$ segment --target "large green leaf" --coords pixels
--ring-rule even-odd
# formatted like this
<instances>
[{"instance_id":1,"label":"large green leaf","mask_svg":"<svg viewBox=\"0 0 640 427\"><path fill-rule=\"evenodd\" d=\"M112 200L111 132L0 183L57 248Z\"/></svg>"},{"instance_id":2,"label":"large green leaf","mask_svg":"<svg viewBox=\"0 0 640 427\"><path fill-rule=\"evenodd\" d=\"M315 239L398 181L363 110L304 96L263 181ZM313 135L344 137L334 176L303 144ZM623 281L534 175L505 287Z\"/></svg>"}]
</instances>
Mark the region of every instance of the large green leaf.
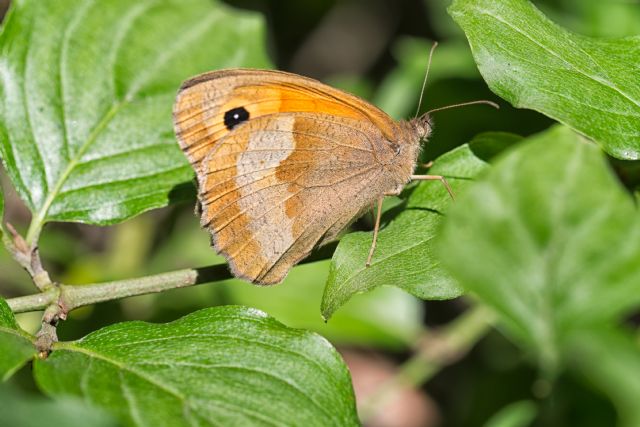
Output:
<instances>
[{"instance_id":1,"label":"large green leaf","mask_svg":"<svg viewBox=\"0 0 640 427\"><path fill-rule=\"evenodd\" d=\"M288 328L256 309L227 306L202 310L169 324L149 324L141 322L122 323L94 332L78 342L58 344L49 358L34 365L36 380L42 389L50 395L69 394L80 396L114 414L129 425L180 426L207 425L251 425L350 426L358 424L349 373L340 356L321 336L305 331Z\"/></svg>"},{"instance_id":2,"label":"large green leaf","mask_svg":"<svg viewBox=\"0 0 640 427\"><path fill-rule=\"evenodd\" d=\"M35 347L27 334L20 329L17 324L14 316L6 302L0 298L0 380L4 381L8 378L28 361L35 356L36 352Z\"/></svg>"},{"instance_id":3,"label":"large green leaf","mask_svg":"<svg viewBox=\"0 0 640 427\"><path fill-rule=\"evenodd\" d=\"M442 231L438 254L444 265L462 284L499 313L506 329L521 343L535 350L545 368L554 371L561 361L567 338L575 328L587 328L614 321L640 304L640 223L632 197L626 192L612 173L601 151L568 128L559 126L527 140L498 161L483 181L476 184L465 193L450 211Z\"/></svg>"},{"instance_id":4,"label":"large green leaf","mask_svg":"<svg viewBox=\"0 0 640 427\"><path fill-rule=\"evenodd\" d=\"M454 19L465 31L480 71L492 90L515 106L533 109L568 125L598 142L611 155L624 159L640 159L640 82L637 65L640 61L640 36L617 39L597 39L576 35L554 24L526 0L455 0L449 10Z\"/></svg>"},{"instance_id":5,"label":"large green leaf","mask_svg":"<svg viewBox=\"0 0 640 427\"><path fill-rule=\"evenodd\" d=\"M383 285L394 285L422 299L448 299L461 295L461 289L440 266L435 254L432 240L435 236L444 211L451 205L452 199L439 181L422 182L409 190L410 194L405 204L393 210L403 210L387 224L383 222L370 268L365 266L372 239L372 233L357 232L345 236L340 242L334 254L322 302L321 310L324 317L328 318L354 294L365 292ZM473 177L487 166L487 159L495 152L516 141L520 137L503 133L479 136L476 141L458 148L438 159L429 173L446 175L455 194L461 193Z\"/></svg>"},{"instance_id":6,"label":"large green leaf","mask_svg":"<svg viewBox=\"0 0 640 427\"><path fill-rule=\"evenodd\" d=\"M172 128L171 110L175 94L182 80L190 76L210 69L234 66L265 66L263 21L258 15L235 11L212 0L114 0L104 1L82 0L15 0L5 23L0 42L0 154L16 188L35 216L28 238L34 240L44 222L52 220L110 224L184 197L180 184L190 181L192 172L176 144Z\"/></svg>"}]
</instances>

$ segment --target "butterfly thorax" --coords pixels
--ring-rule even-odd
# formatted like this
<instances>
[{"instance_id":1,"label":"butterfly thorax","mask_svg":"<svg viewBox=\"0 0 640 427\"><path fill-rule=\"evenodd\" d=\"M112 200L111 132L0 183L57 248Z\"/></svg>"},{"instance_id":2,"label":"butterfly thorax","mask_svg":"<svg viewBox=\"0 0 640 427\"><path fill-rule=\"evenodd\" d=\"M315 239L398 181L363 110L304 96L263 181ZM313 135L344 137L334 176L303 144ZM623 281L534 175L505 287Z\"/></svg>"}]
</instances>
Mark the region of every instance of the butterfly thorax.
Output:
<instances>
[{"instance_id":1,"label":"butterfly thorax","mask_svg":"<svg viewBox=\"0 0 640 427\"><path fill-rule=\"evenodd\" d=\"M407 121L401 121L397 122L398 128L398 135L397 142L393 143L397 145L397 154L393 160L391 169L399 186L403 186L410 181L410 178L414 171L421 147L421 142L431 134L432 126L430 118L427 115Z\"/></svg>"}]
</instances>

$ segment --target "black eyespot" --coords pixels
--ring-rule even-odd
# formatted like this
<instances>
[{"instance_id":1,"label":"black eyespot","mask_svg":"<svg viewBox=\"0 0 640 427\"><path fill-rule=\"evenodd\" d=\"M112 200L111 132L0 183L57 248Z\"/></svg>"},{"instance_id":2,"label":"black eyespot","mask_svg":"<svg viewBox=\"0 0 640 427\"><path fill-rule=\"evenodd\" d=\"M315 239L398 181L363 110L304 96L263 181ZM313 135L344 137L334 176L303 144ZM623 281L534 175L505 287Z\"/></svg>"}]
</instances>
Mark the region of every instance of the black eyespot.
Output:
<instances>
[{"instance_id":1,"label":"black eyespot","mask_svg":"<svg viewBox=\"0 0 640 427\"><path fill-rule=\"evenodd\" d=\"M224 123L228 130L232 129L237 125L249 119L249 112L243 107L239 107L230 110L225 113L224 118Z\"/></svg>"}]
</instances>

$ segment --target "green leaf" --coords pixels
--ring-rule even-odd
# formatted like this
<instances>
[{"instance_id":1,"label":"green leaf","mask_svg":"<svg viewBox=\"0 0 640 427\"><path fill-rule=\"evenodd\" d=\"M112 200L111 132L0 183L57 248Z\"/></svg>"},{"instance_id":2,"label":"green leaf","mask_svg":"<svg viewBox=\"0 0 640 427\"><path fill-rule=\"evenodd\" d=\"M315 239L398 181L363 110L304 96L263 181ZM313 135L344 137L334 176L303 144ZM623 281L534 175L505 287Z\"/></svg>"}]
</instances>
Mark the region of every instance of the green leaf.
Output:
<instances>
[{"instance_id":1,"label":"green leaf","mask_svg":"<svg viewBox=\"0 0 640 427\"><path fill-rule=\"evenodd\" d=\"M525 400L513 403L506 406L490 418L485 425L485 427L525 427L530 426L536 416L538 411L535 402Z\"/></svg>"},{"instance_id":2,"label":"green leaf","mask_svg":"<svg viewBox=\"0 0 640 427\"><path fill-rule=\"evenodd\" d=\"M634 427L640 425L640 408L638 404L638 396L640 396L640 341L628 333L623 332L617 329L604 327L597 329L583 329L573 334L569 344L568 359L572 361L576 370L591 383L611 397L616 406L621 418L623 426Z\"/></svg>"},{"instance_id":3,"label":"green leaf","mask_svg":"<svg viewBox=\"0 0 640 427\"><path fill-rule=\"evenodd\" d=\"M17 388L4 385L0 387L0 413L2 413L2 422L4 426L19 427L41 427L45 425L71 427L117 427L117 423L102 412L88 406L78 399L70 398L61 398L54 400L44 398L40 396L34 396L21 392Z\"/></svg>"},{"instance_id":4,"label":"green leaf","mask_svg":"<svg viewBox=\"0 0 640 427\"><path fill-rule=\"evenodd\" d=\"M359 232L350 234L342 238L334 254L321 306L322 315L327 319L354 294L362 293L383 285L394 285L422 299L449 299L461 295L461 289L441 267L435 255L432 239L436 234L444 212L451 203L451 198L439 180L422 183L408 190L409 195L404 205L391 210L402 209L401 213L388 222L384 216L371 266L367 268L365 264L372 240L372 233ZM472 178L486 167L487 161L496 147L487 145L487 140L492 144L499 139L503 147L520 138L514 135L501 133L492 137L480 136L478 141L460 147L439 158L428 173L445 175L455 194L460 193Z\"/></svg>"},{"instance_id":5,"label":"green leaf","mask_svg":"<svg viewBox=\"0 0 640 427\"><path fill-rule=\"evenodd\" d=\"M183 79L206 70L235 66L269 66L265 58L263 20L255 14L235 11L224 5L208 0L112 0L108 1L74 0L46 1L18 0L13 2L0 39L0 155L16 188L35 216L27 240L34 241L45 221L75 221L102 225L114 223L145 211L184 198L183 186L189 187L193 172L178 147L173 133L171 109L177 89Z\"/></svg>"},{"instance_id":6,"label":"green leaf","mask_svg":"<svg viewBox=\"0 0 640 427\"><path fill-rule=\"evenodd\" d=\"M553 372L559 365L568 334L573 330L614 321L640 303L640 225L632 197L622 187L611 171L602 152L566 127L559 126L528 139L499 160L483 180L469 188L450 211L441 233L438 253L443 264L459 282L498 313L505 328L519 342L531 347L538 353L543 367Z\"/></svg>"},{"instance_id":7,"label":"green leaf","mask_svg":"<svg viewBox=\"0 0 640 427\"><path fill-rule=\"evenodd\" d=\"M341 358L325 339L313 333L288 328L258 310L232 306L203 309L169 324L149 324L141 322L122 323L94 332L78 342L58 344L48 359L35 364L35 377L40 387L50 395L77 395L107 410L129 425L179 426L206 425L261 425L350 426L358 424L353 393L348 371Z\"/></svg>"},{"instance_id":8,"label":"green leaf","mask_svg":"<svg viewBox=\"0 0 640 427\"><path fill-rule=\"evenodd\" d=\"M29 338L27 334L20 329L10 308L4 300L0 297L0 380L5 381L11 376L28 361L34 357L36 353L35 347Z\"/></svg>"},{"instance_id":9,"label":"green leaf","mask_svg":"<svg viewBox=\"0 0 640 427\"><path fill-rule=\"evenodd\" d=\"M524 0L455 0L448 11L466 33L477 64L484 78L492 90L515 106L536 110L565 124L596 141L611 155L624 159L640 159L640 81L637 77L637 65L640 61L640 37L613 39L595 39L573 34L551 22L529 2Z\"/></svg>"}]
</instances>

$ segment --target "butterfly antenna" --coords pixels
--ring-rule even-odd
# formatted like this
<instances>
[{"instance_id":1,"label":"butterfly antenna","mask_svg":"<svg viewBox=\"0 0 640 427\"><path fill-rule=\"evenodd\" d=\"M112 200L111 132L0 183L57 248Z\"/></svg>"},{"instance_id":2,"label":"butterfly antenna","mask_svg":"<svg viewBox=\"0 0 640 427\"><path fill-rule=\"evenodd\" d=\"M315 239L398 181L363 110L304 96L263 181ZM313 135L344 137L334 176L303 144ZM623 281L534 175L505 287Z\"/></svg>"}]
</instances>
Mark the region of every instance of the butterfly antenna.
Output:
<instances>
[{"instance_id":1,"label":"butterfly antenna","mask_svg":"<svg viewBox=\"0 0 640 427\"><path fill-rule=\"evenodd\" d=\"M438 45L438 41L434 41L429 54L428 63L421 90L418 105L415 116L417 118L421 107L428 78L430 67L431 67L432 57L435 50Z\"/></svg>"},{"instance_id":2,"label":"butterfly antenna","mask_svg":"<svg viewBox=\"0 0 640 427\"><path fill-rule=\"evenodd\" d=\"M471 105L482 104L488 105L498 109L500 108L498 104L494 102L487 100L478 100L456 104L441 107L433 109L424 114L428 116L432 113L438 111L455 108L465 106Z\"/></svg>"}]
</instances>

